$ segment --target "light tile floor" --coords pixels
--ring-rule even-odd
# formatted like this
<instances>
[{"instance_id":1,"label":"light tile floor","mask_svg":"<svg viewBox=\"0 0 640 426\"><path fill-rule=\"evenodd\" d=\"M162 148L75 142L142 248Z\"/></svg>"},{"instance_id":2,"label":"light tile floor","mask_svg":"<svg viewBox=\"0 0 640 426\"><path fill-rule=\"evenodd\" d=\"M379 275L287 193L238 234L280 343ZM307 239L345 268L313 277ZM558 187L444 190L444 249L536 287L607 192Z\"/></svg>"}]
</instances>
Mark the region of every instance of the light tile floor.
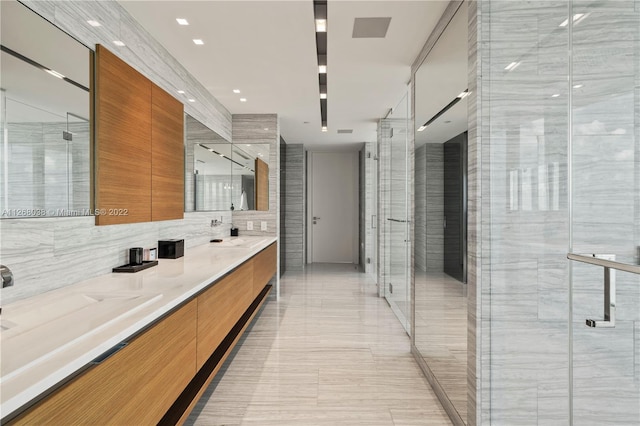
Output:
<instances>
[{"instance_id":1,"label":"light tile floor","mask_svg":"<svg viewBox=\"0 0 640 426\"><path fill-rule=\"evenodd\" d=\"M272 295L252 325L201 399L187 421L187 425L368 425L451 425L449 419L410 353L410 340L384 299L378 298L375 283L350 265L310 265L304 272L288 272L281 278L281 299L278 303Z\"/></svg>"}]
</instances>

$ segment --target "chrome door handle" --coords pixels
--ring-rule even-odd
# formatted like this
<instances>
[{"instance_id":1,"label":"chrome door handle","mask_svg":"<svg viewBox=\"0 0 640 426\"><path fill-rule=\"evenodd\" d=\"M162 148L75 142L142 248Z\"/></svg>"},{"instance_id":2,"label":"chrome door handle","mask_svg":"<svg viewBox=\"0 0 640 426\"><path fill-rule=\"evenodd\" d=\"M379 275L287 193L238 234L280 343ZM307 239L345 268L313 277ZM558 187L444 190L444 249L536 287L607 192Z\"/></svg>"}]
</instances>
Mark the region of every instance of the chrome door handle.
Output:
<instances>
[{"instance_id":1,"label":"chrome door handle","mask_svg":"<svg viewBox=\"0 0 640 426\"><path fill-rule=\"evenodd\" d=\"M599 262L597 262L597 259L608 261L615 261L615 255L598 255L594 254L591 256L592 262L588 256L569 254L568 257L569 259L597 265L604 267L604 319L600 320L586 319L585 323L587 326L595 328L615 328L616 292L616 283L615 268L603 265Z\"/></svg>"},{"instance_id":2,"label":"chrome door handle","mask_svg":"<svg viewBox=\"0 0 640 426\"><path fill-rule=\"evenodd\" d=\"M387 218L388 221L391 221L401 223L405 223L409 222L407 220L403 220L391 218Z\"/></svg>"}]
</instances>

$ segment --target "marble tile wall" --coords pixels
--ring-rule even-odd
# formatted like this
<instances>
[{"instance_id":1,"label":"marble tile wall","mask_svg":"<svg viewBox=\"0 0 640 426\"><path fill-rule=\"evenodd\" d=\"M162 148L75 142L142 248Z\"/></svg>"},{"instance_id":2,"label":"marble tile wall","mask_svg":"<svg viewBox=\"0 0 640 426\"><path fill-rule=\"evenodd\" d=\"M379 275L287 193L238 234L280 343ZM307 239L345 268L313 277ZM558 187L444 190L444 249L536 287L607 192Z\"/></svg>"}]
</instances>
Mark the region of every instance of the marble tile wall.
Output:
<instances>
[{"instance_id":1,"label":"marble tile wall","mask_svg":"<svg viewBox=\"0 0 640 426\"><path fill-rule=\"evenodd\" d=\"M389 176L391 172L390 163L391 141L390 132L391 124L387 119L383 119L378 122L377 137L377 150L379 159L377 163L378 176L377 181L378 190L377 223L377 239L378 267L377 276L378 290L380 297L384 296L384 283L387 282L389 273L388 262L389 250L387 249L389 242L389 238L387 230L387 218L390 212L389 208L391 192Z\"/></svg>"},{"instance_id":2,"label":"marble tile wall","mask_svg":"<svg viewBox=\"0 0 640 426\"><path fill-rule=\"evenodd\" d=\"M279 222L280 230L279 234L280 276L286 271L286 243L287 231L285 226L286 214L286 196L287 192L286 185L286 161L285 163L287 147L286 141L281 136L280 141L280 154L281 164L279 172L280 178L280 199Z\"/></svg>"},{"instance_id":3,"label":"marble tile wall","mask_svg":"<svg viewBox=\"0 0 640 426\"><path fill-rule=\"evenodd\" d=\"M306 173L304 165L304 160L305 152L303 144L287 144L285 157L282 161L286 171L284 184L286 188L286 193L284 196L284 201L286 212L284 220L284 226L287 230L284 238L286 263L287 270L303 270L306 261L305 246L305 226L306 218L305 199Z\"/></svg>"},{"instance_id":4,"label":"marble tile wall","mask_svg":"<svg viewBox=\"0 0 640 426\"><path fill-rule=\"evenodd\" d=\"M364 262L364 272L375 277L376 273L377 258L376 249L377 215L376 193L377 181L377 143L367 142L363 148L363 158L362 162L363 168L361 183L364 194L364 207L361 213L361 226L363 227L364 249L363 264Z\"/></svg>"},{"instance_id":5,"label":"marble tile wall","mask_svg":"<svg viewBox=\"0 0 640 426\"><path fill-rule=\"evenodd\" d=\"M415 221L416 230L415 237L415 268L419 271L442 271L444 266L444 230L443 226L444 216L444 153L442 144L425 144L416 151L415 200L416 204Z\"/></svg>"}]
</instances>

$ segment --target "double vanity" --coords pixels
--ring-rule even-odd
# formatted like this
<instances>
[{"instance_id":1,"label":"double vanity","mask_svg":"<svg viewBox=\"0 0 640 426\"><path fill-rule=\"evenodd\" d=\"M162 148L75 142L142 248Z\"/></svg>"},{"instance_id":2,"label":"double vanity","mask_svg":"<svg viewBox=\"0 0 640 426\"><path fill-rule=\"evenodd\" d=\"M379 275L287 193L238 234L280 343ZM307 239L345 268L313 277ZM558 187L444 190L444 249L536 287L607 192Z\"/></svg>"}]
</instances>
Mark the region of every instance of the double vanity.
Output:
<instances>
[{"instance_id":1,"label":"double vanity","mask_svg":"<svg viewBox=\"0 0 640 426\"><path fill-rule=\"evenodd\" d=\"M0 383L2 390L0 410L3 424L43 423L56 424L175 424L184 420L266 298L271 288L268 284L276 271L276 237L240 237L191 248L180 259L161 259L158 266L133 274L109 274L3 306L0 320L2 353Z\"/></svg>"}]
</instances>

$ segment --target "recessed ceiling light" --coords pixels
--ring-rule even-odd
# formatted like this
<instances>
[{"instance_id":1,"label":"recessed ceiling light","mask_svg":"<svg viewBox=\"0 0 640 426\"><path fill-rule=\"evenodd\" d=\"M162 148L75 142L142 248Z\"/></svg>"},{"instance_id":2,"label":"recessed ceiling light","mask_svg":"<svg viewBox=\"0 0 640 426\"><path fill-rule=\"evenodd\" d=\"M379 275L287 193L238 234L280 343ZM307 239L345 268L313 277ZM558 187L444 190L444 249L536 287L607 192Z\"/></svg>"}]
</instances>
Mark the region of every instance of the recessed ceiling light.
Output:
<instances>
[{"instance_id":1,"label":"recessed ceiling light","mask_svg":"<svg viewBox=\"0 0 640 426\"><path fill-rule=\"evenodd\" d=\"M270 129L268 128L264 128L265 131L268 131Z\"/></svg>"},{"instance_id":2,"label":"recessed ceiling light","mask_svg":"<svg viewBox=\"0 0 640 426\"><path fill-rule=\"evenodd\" d=\"M182 94L186 93L185 92L184 90L178 90L177 93Z\"/></svg>"},{"instance_id":3,"label":"recessed ceiling light","mask_svg":"<svg viewBox=\"0 0 640 426\"><path fill-rule=\"evenodd\" d=\"M188 23L187 19L181 18L176 18L177 23L184 26L189 25L189 21Z\"/></svg>"},{"instance_id":4,"label":"recessed ceiling light","mask_svg":"<svg viewBox=\"0 0 640 426\"><path fill-rule=\"evenodd\" d=\"M320 93L320 99L327 99L327 94L325 93Z\"/></svg>"},{"instance_id":5,"label":"recessed ceiling light","mask_svg":"<svg viewBox=\"0 0 640 426\"><path fill-rule=\"evenodd\" d=\"M584 84L577 84L573 86L574 89L578 89L584 86L582 85Z\"/></svg>"},{"instance_id":6,"label":"recessed ceiling light","mask_svg":"<svg viewBox=\"0 0 640 426\"><path fill-rule=\"evenodd\" d=\"M560 96L560 94L554 94L550 97L555 98L556 98Z\"/></svg>"},{"instance_id":7,"label":"recessed ceiling light","mask_svg":"<svg viewBox=\"0 0 640 426\"><path fill-rule=\"evenodd\" d=\"M420 126L417 130L417 131L421 132L425 130L426 128L426 126L422 125L424 126Z\"/></svg>"},{"instance_id":8,"label":"recessed ceiling light","mask_svg":"<svg viewBox=\"0 0 640 426\"><path fill-rule=\"evenodd\" d=\"M233 93L238 94L241 92L239 89L233 89Z\"/></svg>"},{"instance_id":9,"label":"recessed ceiling light","mask_svg":"<svg viewBox=\"0 0 640 426\"><path fill-rule=\"evenodd\" d=\"M54 70L49 69L45 69L45 71L51 75L60 79L64 79L64 75Z\"/></svg>"},{"instance_id":10,"label":"recessed ceiling light","mask_svg":"<svg viewBox=\"0 0 640 426\"><path fill-rule=\"evenodd\" d=\"M245 98L240 98L240 102L245 102L248 100Z\"/></svg>"},{"instance_id":11,"label":"recessed ceiling light","mask_svg":"<svg viewBox=\"0 0 640 426\"><path fill-rule=\"evenodd\" d=\"M327 131L327 126L323 126L322 128L322 132L327 132L328 130Z\"/></svg>"},{"instance_id":12,"label":"recessed ceiling light","mask_svg":"<svg viewBox=\"0 0 640 426\"><path fill-rule=\"evenodd\" d=\"M101 23L97 21L93 20L88 20L87 23L92 26L95 27L100 27L101 25Z\"/></svg>"},{"instance_id":13,"label":"recessed ceiling light","mask_svg":"<svg viewBox=\"0 0 640 426\"><path fill-rule=\"evenodd\" d=\"M195 99L191 98L189 98L188 101L193 103L194 101L195 103Z\"/></svg>"},{"instance_id":14,"label":"recessed ceiling light","mask_svg":"<svg viewBox=\"0 0 640 426\"><path fill-rule=\"evenodd\" d=\"M125 45L125 43L123 43L123 42L119 40L116 40L112 42L117 46L122 47L126 46Z\"/></svg>"},{"instance_id":15,"label":"recessed ceiling light","mask_svg":"<svg viewBox=\"0 0 640 426\"><path fill-rule=\"evenodd\" d=\"M194 44L199 45L203 45L204 43L202 39L193 39Z\"/></svg>"},{"instance_id":16,"label":"recessed ceiling light","mask_svg":"<svg viewBox=\"0 0 640 426\"><path fill-rule=\"evenodd\" d=\"M325 19L316 19L315 22L316 28L316 32L326 32L327 30L327 20Z\"/></svg>"},{"instance_id":17,"label":"recessed ceiling light","mask_svg":"<svg viewBox=\"0 0 640 426\"><path fill-rule=\"evenodd\" d=\"M250 144L246 144L247 147L250 147L252 145Z\"/></svg>"},{"instance_id":18,"label":"recessed ceiling light","mask_svg":"<svg viewBox=\"0 0 640 426\"><path fill-rule=\"evenodd\" d=\"M319 73L322 74L326 74L327 72L327 66L325 65L319 65Z\"/></svg>"}]
</instances>

